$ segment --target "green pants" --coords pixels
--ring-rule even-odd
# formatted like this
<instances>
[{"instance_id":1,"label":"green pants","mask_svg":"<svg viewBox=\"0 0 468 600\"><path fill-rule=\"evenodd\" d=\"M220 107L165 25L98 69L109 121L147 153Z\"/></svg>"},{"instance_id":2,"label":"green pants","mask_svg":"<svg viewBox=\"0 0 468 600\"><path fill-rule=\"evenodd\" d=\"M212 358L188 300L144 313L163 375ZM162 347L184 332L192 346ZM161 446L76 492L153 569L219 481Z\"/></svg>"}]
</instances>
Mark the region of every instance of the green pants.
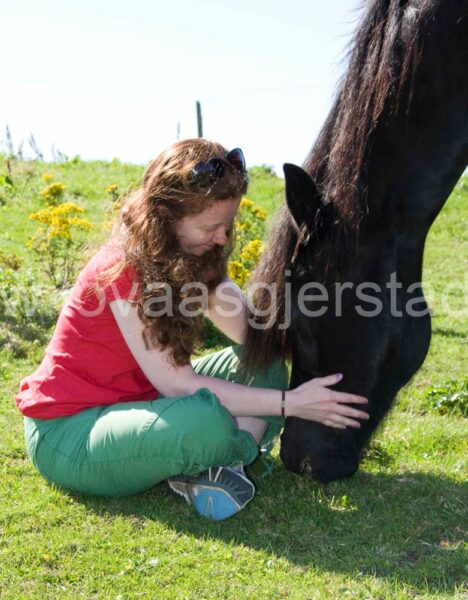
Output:
<instances>
[{"instance_id":1,"label":"green pants","mask_svg":"<svg viewBox=\"0 0 468 600\"><path fill-rule=\"evenodd\" d=\"M49 419L24 418L25 434L28 453L33 463L44 478L64 489L96 495L121 496L139 493L170 477L181 474L195 474L215 465L251 464L258 455L258 447L251 433L238 429L235 419L219 402L215 394L206 389L200 389L196 393L186 396L95 407L71 416ZM194 369L197 373L244 384L239 371L238 347L232 347L194 361ZM287 367L282 363L276 362L264 373L257 374L248 384L252 386L286 390L288 379ZM261 443L266 444L280 432L283 424L280 417L261 417L269 422Z\"/></svg>"}]
</instances>

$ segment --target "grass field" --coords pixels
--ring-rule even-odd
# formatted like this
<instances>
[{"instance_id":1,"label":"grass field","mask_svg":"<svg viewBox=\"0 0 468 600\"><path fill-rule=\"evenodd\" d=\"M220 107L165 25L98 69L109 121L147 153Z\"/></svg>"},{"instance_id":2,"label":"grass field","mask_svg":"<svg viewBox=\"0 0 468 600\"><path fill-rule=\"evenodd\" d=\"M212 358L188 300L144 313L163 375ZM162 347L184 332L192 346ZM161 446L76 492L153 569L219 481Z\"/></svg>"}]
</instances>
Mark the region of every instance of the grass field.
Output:
<instances>
[{"instance_id":1,"label":"grass field","mask_svg":"<svg viewBox=\"0 0 468 600\"><path fill-rule=\"evenodd\" d=\"M53 329L55 311L46 310L40 323L17 323L12 316L0 315L0 495L0 595L2 599L40 598L131 599L135 598L336 599L466 598L467 561L466 546L467 486L466 482L467 422L449 407L445 415L433 407L429 391L452 380L455 389L461 390L468 371L468 328L465 295L461 290L468 264L468 180L461 180L429 233L423 277L432 290L433 340L427 360L410 385L401 392L395 408L374 439L358 474L349 480L323 486L285 471L276 454L272 476L263 478L263 466L257 462L248 470L257 487L257 498L237 516L223 523L212 523L200 517L160 485L137 497L110 499L70 495L51 487L36 473L25 453L21 417L12 400L20 379L36 368ZM41 265L34 262L24 244L35 227L27 215L39 208L40 174L47 171L65 183L96 227L91 237L98 242L105 208L105 186L116 183L121 191L138 182L142 168L117 163L71 161L63 164L19 163L12 172L15 188L0 207L0 251L20 256L33 281L44 281ZM249 197L270 212L281 202L282 181L261 172L254 175ZM444 306L443 295L450 283L452 288ZM60 295L50 301L59 305Z\"/></svg>"}]
</instances>

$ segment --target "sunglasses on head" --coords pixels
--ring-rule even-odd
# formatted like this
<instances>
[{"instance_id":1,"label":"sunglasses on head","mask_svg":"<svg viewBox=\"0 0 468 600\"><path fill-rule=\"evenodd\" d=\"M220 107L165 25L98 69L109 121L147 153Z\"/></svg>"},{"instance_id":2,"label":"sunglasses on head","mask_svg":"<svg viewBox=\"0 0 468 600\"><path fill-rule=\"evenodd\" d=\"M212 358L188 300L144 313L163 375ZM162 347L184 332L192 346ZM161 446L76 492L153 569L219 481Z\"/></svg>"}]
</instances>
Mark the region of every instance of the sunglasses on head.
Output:
<instances>
[{"instance_id":1,"label":"sunglasses on head","mask_svg":"<svg viewBox=\"0 0 468 600\"><path fill-rule=\"evenodd\" d=\"M224 158L220 158L216 157L211 159L206 162L200 162L196 164L191 173L192 181L201 188L209 187L224 178L227 166L231 166L242 174L246 174L246 165L243 153L240 148L236 148L228 152Z\"/></svg>"}]
</instances>

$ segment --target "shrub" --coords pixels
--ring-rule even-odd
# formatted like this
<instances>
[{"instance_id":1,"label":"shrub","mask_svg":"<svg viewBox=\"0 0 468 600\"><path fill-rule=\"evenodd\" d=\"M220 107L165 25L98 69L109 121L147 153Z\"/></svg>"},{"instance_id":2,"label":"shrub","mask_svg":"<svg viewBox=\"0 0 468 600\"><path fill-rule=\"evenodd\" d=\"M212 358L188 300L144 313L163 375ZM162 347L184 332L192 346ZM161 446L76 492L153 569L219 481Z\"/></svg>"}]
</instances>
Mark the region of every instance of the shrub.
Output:
<instances>
[{"instance_id":1,"label":"shrub","mask_svg":"<svg viewBox=\"0 0 468 600\"><path fill-rule=\"evenodd\" d=\"M76 238L76 231L88 231L93 227L87 219L77 216L83 212L82 208L71 202L67 202L55 206L53 205L30 215L30 219L38 221L42 225L28 241L26 246L37 254L44 266L45 270L54 286L58 288L69 286L74 278L74 265L77 251L80 245Z\"/></svg>"},{"instance_id":2,"label":"shrub","mask_svg":"<svg viewBox=\"0 0 468 600\"><path fill-rule=\"evenodd\" d=\"M121 195L118 184L109 184L106 188L106 192L110 197L111 203L110 207L106 208L104 218L102 225L102 230L107 231L111 229L114 222L117 214L121 207Z\"/></svg>"},{"instance_id":3,"label":"shrub","mask_svg":"<svg viewBox=\"0 0 468 600\"><path fill-rule=\"evenodd\" d=\"M12 269L13 270L17 270L21 267L22 263L22 259L18 256L14 254L7 254L0 250L0 266Z\"/></svg>"},{"instance_id":4,"label":"shrub","mask_svg":"<svg viewBox=\"0 0 468 600\"><path fill-rule=\"evenodd\" d=\"M260 256L263 247L261 240L264 234L265 222L267 215L266 211L258 207L248 198L244 198L241 202L240 207L235 223L236 246L228 265L228 273L231 279L242 288L247 282L251 272L255 266Z\"/></svg>"}]
</instances>

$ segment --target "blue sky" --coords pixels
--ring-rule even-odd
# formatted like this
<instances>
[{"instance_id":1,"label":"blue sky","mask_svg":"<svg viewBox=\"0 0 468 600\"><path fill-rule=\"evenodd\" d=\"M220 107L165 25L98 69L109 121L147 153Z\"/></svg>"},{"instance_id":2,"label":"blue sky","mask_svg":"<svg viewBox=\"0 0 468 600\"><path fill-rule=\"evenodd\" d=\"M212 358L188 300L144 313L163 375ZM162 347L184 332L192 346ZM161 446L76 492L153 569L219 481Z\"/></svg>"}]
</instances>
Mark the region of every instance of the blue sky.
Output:
<instances>
[{"instance_id":1,"label":"blue sky","mask_svg":"<svg viewBox=\"0 0 468 600\"><path fill-rule=\"evenodd\" d=\"M118 159L145 164L176 139L178 121L182 138L196 136L195 101L201 101L204 123L204 136L219 141L227 147L242 146L249 165L266 163L281 171L282 162L302 163L329 111L337 82L344 69L345 46L351 37L361 13L361 1L275 0L175 0L171 2L155 0L81 0L77 2L50 0L3 0L0 4L2 67L0 74L0 142L4 141L6 124L10 129L16 146L32 132L45 155L49 158L52 144L69 156L78 154L83 158Z\"/></svg>"}]
</instances>

